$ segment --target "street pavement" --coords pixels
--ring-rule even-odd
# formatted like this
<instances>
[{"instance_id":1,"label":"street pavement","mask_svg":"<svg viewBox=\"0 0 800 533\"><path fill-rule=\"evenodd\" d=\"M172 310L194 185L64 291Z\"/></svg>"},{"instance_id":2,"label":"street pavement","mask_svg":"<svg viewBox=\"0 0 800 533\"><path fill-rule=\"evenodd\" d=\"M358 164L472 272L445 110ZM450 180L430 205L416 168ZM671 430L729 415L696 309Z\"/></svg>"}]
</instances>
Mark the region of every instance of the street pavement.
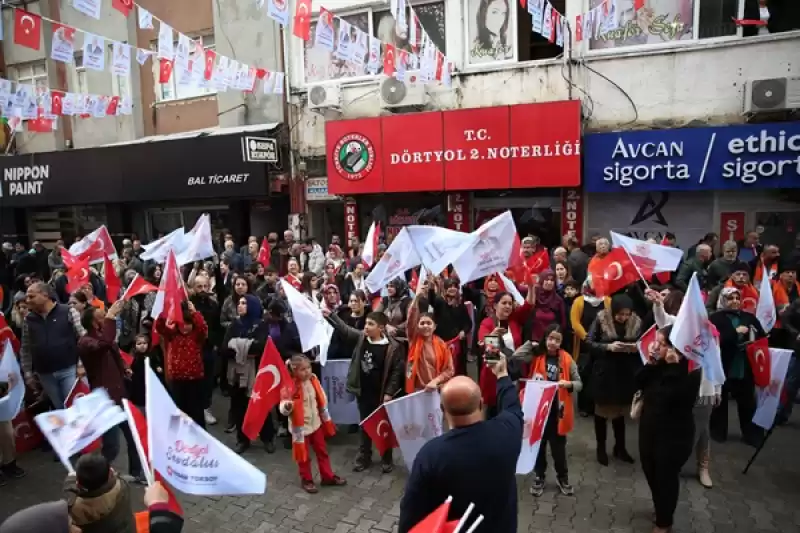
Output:
<instances>
[{"instance_id":1,"label":"street pavement","mask_svg":"<svg viewBox=\"0 0 800 533\"><path fill-rule=\"evenodd\" d=\"M340 427L340 434L327 442L335 472L347 478L347 487L322 488L316 496L302 492L291 452L279 446L275 454L269 455L256 444L243 455L268 475L268 489L265 495L233 497L179 497L185 509L184 533L349 533L385 533L396 531L400 501L407 476L398 452L395 473L381 475L379 464L360 474L350 470L357 451L357 436ZM706 491L696 482L694 461L690 461L684 469L680 500L676 516L675 533L747 533L800 531L800 414L796 413L792 424L776 429L746 477L741 471L754 450L739 442L736 432L726 444L713 444L711 470L715 488ZM537 500L528 494L530 480L518 476L519 512L519 532L544 533L651 533L652 505L649 491L638 463L632 466L613 461L607 468L596 463L592 420L579 418L568 442L568 460L575 497L564 497L557 491L552 470L548 472L546 493ZM65 470L49 453L34 451L19 458L19 464L28 471L27 477L0 488L0 521L18 510L37 503L59 498ZM628 449L635 458L638 454L636 427L628 427ZM223 421L228 399L217 395L214 407L217 417ZM233 435L223 434L221 424L212 427L212 433L223 442L233 446ZM137 510L141 509L142 488L134 488ZM116 466L125 473L126 457L124 450ZM737 428L732 409L731 428Z\"/></svg>"}]
</instances>

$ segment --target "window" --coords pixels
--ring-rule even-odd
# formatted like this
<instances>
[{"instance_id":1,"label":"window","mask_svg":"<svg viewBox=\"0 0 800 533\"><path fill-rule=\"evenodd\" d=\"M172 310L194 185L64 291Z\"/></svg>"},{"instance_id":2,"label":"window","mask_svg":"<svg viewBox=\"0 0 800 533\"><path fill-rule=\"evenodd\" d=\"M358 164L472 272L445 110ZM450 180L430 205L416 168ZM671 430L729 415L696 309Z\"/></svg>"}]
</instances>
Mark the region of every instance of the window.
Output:
<instances>
[{"instance_id":1,"label":"window","mask_svg":"<svg viewBox=\"0 0 800 533\"><path fill-rule=\"evenodd\" d=\"M86 69L83 65L83 55L81 51L75 54L72 72L72 77L71 90L76 93L89 94L88 85L87 73Z\"/></svg>"},{"instance_id":2,"label":"window","mask_svg":"<svg viewBox=\"0 0 800 533\"><path fill-rule=\"evenodd\" d=\"M304 42L304 70L306 83L314 83L345 78L366 76L366 61L362 64L356 65L351 62L343 61L335 58L333 52L323 48L314 46L316 19L311 21L311 38ZM342 19L364 32L377 38L385 43L391 43L401 49L412 52L406 32L398 33L395 21L389 10L377 10L370 9L351 14L340 15ZM422 28L440 52L445 53L445 3L440 0L426 3L414 2L413 7ZM334 17L334 35L338 36L339 18ZM382 70L382 63L379 72Z\"/></svg>"},{"instance_id":3,"label":"window","mask_svg":"<svg viewBox=\"0 0 800 533\"><path fill-rule=\"evenodd\" d=\"M8 66L12 79L18 83L32 85L45 88L49 86L46 65L44 61L39 61L31 63Z\"/></svg>"},{"instance_id":4,"label":"window","mask_svg":"<svg viewBox=\"0 0 800 533\"><path fill-rule=\"evenodd\" d=\"M161 102L165 101L192 98L216 93L216 90L203 80L203 83L192 83L182 84L177 79L177 73L173 72L168 83L162 84L158 83L159 75L159 61L156 55L152 55L157 101ZM204 36L191 37L196 41L200 41L205 50L215 50L215 44L214 35ZM155 45L152 49L156 49Z\"/></svg>"}]
</instances>

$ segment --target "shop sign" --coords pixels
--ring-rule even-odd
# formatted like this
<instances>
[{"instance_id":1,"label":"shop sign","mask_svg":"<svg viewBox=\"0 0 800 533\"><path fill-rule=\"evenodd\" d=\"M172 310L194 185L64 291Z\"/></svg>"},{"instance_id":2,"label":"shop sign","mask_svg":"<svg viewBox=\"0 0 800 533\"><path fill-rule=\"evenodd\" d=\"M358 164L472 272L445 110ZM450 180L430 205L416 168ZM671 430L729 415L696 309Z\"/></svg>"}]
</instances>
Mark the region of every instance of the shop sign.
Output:
<instances>
[{"instance_id":1,"label":"shop sign","mask_svg":"<svg viewBox=\"0 0 800 533\"><path fill-rule=\"evenodd\" d=\"M800 188L800 122L779 123L736 126L594 134L585 137L584 179L585 189L589 192L655 191L686 191L738 189Z\"/></svg>"},{"instance_id":2,"label":"shop sign","mask_svg":"<svg viewBox=\"0 0 800 533\"><path fill-rule=\"evenodd\" d=\"M3 171L3 183L0 187L0 198L6 195L11 197L16 196L21 196L40 195L42 192L43 182L50 178L50 166L46 164L41 165L33 165L5 168Z\"/></svg>"},{"instance_id":3,"label":"shop sign","mask_svg":"<svg viewBox=\"0 0 800 533\"><path fill-rule=\"evenodd\" d=\"M330 192L334 194L355 194L444 190L449 191L549 187L574 187L580 185L581 136L580 131L580 101L556 102L392 115L374 118L326 122L327 161Z\"/></svg>"},{"instance_id":4,"label":"shop sign","mask_svg":"<svg viewBox=\"0 0 800 533\"><path fill-rule=\"evenodd\" d=\"M720 237L722 242L731 241L737 242L743 240L745 236L745 232L744 228L745 224L745 212L720 212Z\"/></svg>"},{"instance_id":5,"label":"shop sign","mask_svg":"<svg viewBox=\"0 0 800 533\"><path fill-rule=\"evenodd\" d=\"M464 232L470 231L469 224L469 202L468 193L450 193L447 198L447 212L448 228L454 230Z\"/></svg>"},{"instance_id":6,"label":"shop sign","mask_svg":"<svg viewBox=\"0 0 800 533\"><path fill-rule=\"evenodd\" d=\"M278 151L277 140L273 138L247 136L242 138L242 146L244 161L256 163L278 163Z\"/></svg>"},{"instance_id":7,"label":"shop sign","mask_svg":"<svg viewBox=\"0 0 800 533\"><path fill-rule=\"evenodd\" d=\"M579 243L583 243L583 200L581 189L570 188L562 190L561 228L563 233L569 233L576 237Z\"/></svg>"},{"instance_id":8,"label":"shop sign","mask_svg":"<svg viewBox=\"0 0 800 533\"><path fill-rule=\"evenodd\" d=\"M351 198L345 200L344 210L345 216L345 232L346 242L350 242L352 238L359 238L357 204L355 200Z\"/></svg>"},{"instance_id":9,"label":"shop sign","mask_svg":"<svg viewBox=\"0 0 800 533\"><path fill-rule=\"evenodd\" d=\"M324 178L308 178L305 180L306 196L306 201L326 201L337 200L337 196L328 194L328 179L323 177Z\"/></svg>"}]
</instances>

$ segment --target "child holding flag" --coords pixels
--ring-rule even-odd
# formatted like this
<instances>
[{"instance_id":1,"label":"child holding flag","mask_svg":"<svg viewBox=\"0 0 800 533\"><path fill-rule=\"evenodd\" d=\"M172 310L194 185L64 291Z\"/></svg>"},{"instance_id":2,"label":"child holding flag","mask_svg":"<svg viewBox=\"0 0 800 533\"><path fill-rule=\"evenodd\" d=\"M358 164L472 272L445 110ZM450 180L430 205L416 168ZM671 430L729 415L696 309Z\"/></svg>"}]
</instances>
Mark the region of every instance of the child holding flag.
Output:
<instances>
[{"instance_id":1,"label":"child holding flag","mask_svg":"<svg viewBox=\"0 0 800 533\"><path fill-rule=\"evenodd\" d=\"M289 417L293 456L298 465L303 489L310 494L317 493L318 489L313 480L309 447L316 453L322 486L343 486L347 481L333 473L324 438L334 435L336 430L327 409L327 398L316 376L312 374L310 361L304 355L294 355L290 361L290 369L295 381L295 393L293 399L281 402L280 409L282 414Z\"/></svg>"}]
</instances>

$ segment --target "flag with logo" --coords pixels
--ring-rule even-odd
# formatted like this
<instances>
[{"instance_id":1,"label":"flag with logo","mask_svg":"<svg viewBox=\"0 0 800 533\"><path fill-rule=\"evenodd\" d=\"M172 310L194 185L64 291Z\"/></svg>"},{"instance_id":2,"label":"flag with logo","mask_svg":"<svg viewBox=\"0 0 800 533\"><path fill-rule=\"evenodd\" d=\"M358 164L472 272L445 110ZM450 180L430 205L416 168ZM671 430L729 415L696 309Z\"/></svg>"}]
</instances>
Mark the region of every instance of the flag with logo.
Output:
<instances>
[{"instance_id":1,"label":"flag with logo","mask_svg":"<svg viewBox=\"0 0 800 533\"><path fill-rule=\"evenodd\" d=\"M443 418L440 401L440 395L438 391L419 391L398 399L387 402L383 404L394 432L405 463L409 471L411 470L415 457L425 443L442 434Z\"/></svg>"},{"instance_id":2,"label":"flag with logo","mask_svg":"<svg viewBox=\"0 0 800 533\"><path fill-rule=\"evenodd\" d=\"M146 281L138 272L126 289L121 298L124 301L128 301L132 297L157 291L158 287Z\"/></svg>"},{"instance_id":3,"label":"flag with logo","mask_svg":"<svg viewBox=\"0 0 800 533\"><path fill-rule=\"evenodd\" d=\"M64 406L66 408L72 407L77 399L81 398L89 394L92 391L86 378L77 378L72 388L66 398ZM99 451L101 448L101 442L99 439L90 443L83 449L81 453L91 453L95 451Z\"/></svg>"},{"instance_id":4,"label":"flag with logo","mask_svg":"<svg viewBox=\"0 0 800 533\"><path fill-rule=\"evenodd\" d=\"M116 260L118 257L116 249L105 224L90 233L69 247L69 252L74 255L78 256L85 252L88 252L88 259L91 264L102 262L106 255L112 260Z\"/></svg>"},{"instance_id":5,"label":"flag with logo","mask_svg":"<svg viewBox=\"0 0 800 533\"><path fill-rule=\"evenodd\" d=\"M753 379L755 386L762 388L769 386L772 379L771 374L772 365L771 358L771 353L768 344L768 338L764 337L746 345L746 354L752 371Z\"/></svg>"},{"instance_id":6,"label":"flag with logo","mask_svg":"<svg viewBox=\"0 0 800 533\"><path fill-rule=\"evenodd\" d=\"M297 327L303 352L307 352L319 346L319 363L324 366L327 362L327 355L334 329L323 316L320 308L294 288L291 283L283 279L281 283L292 312L292 317Z\"/></svg>"},{"instance_id":7,"label":"flag with logo","mask_svg":"<svg viewBox=\"0 0 800 533\"><path fill-rule=\"evenodd\" d=\"M0 397L0 422L12 421L21 411L25 394L25 384L21 370L10 340L6 340L2 349L2 359L0 359L0 382L7 384L7 390L4 396Z\"/></svg>"},{"instance_id":8,"label":"flag with logo","mask_svg":"<svg viewBox=\"0 0 800 533\"><path fill-rule=\"evenodd\" d=\"M321 6L315 30L315 37L314 46L324 48L332 52L334 49L334 43L335 37L334 33L333 14Z\"/></svg>"},{"instance_id":9,"label":"flag with logo","mask_svg":"<svg viewBox=\"0 0 800 533\"><path fill-rule=\"evenodd\" d=\"M524 425L521 449L516 468L516 474L528 474L533 471L538 454L545 426L552 406L556 404L555 408L559 408L557 404L557 385L551 382L539 380L527 380L522 394L523 421Z\"/></svg>"},{"instance_id":10,"label":"flag with logo","mask_svg":"<svg viewBox=\"0 0 800 533\"><path fill-rule=\"evenodd\" d=\"M653 355L656 349L657 334L658 326L654 324L641 336L637 342L637 347L643 364L648 364L653 357Z\"/></svg>"},{"instance_id":11,"label":"flag with logo","mask_svg":"<svg viewBox=\"0 0 800 533\"><path fill-rule=\"evenodd\" d=\"M377 255L378 247L378 241L380 233L380 222L373 221L368 231L361 257L363 264L368 270L374 262Z\"/></svg>"},{"instance_id":12,"label":"flag with logo","mask_svg":"<svg viewBox=\"0 0 800 533\"><path fill-rule=\"evenodd\" d=\"M149 462L154 470L162 475L167 483L184 493L202 496L221 495L262 494L266 491L266 475L240 456L225 446L199 426L188 416L179 410L149 364L145 364L147 435Z\"/></svg>"},{"instance_id":13,"label":"flag with logo","mask_svg":"<svg viewBox=\"0 0 800 533\"><path fill-rule=\"evenodd\" d=\"M447 262L452 264L457 273L462 285L474 280L485 277L499 271L505 271L514 260L514 245L516 230L511 211L505 211L482 225L470 234L470 239L463 242L452 254L453 258Z\"/></svg>"},{"instance_id":14,"label":"flag with logo","mask_svg":"<svg viewBox=\"0 0 800 533\"><path fill-rule=\"evenodd\" d=\"M336 425L346 425L359 424L361 420L355 396L347 391L346 385L351 359L344 360L329 360L321 372L321 383L328 399L327 407L332 420Z\"/></svg>"},{"instance_id":15,"label":"flag with logo","mask_svg":"<svg viewBox=\"0 0 800 533\"><path fill-rule=\"evenodd\" d=\"M271 409L282 400L291 398L294 393L294 382L289 372L271 338L269 338L265 346L258 369L241 430L251 440L256 440L264 424Z\"/></svg>"},{"instance_id":16,"label":"flag with logo","mask_svg":"<svg viewBox=\"0 0 800 533\"><path fill-rule=\"evenodd\" d=\"M767 430L772 429L781 400L781 395L784 388L785 380L789 365L790 360L793 354L793 350L789 350L774 348L769 348L770 379L766 387L756 387L757 408L751 422Z\"/></svg>"},{"instance_id":17,"label":"flag with logo","mask_svg":"<svg viewBox=\"0 0 800 533\"><path fill-rule=\"evenodd\" d=\"M630 257L647 281L653 274L664 273L670 273L677 270L683 258L683 251L677 248L646 242L613 232L611 232L612 244L614 248L620 247L625 249Z\"/></svg>"},{"instance_id":18,"label":"flag with logo","mask_svg":"<svg viewBox=\"0 0 800 533\"><path fill-rule=\"evenodd\" d=\"M608 296L639 280L640 278L639 272L624 248L614 248L603 258L595 256L590 263L589 269L595 294L599 297Z\"/></svg>"},{"instance_id":19,"label":"flag with logo","mask_svg":"<svg viewBox=\"0 0 800 533\"><path fill-rule=\"evenodd\" d=\"M13 40L15 44L35 50L40 50L41 42L42 20L40 16L18 8L14 8L14 25L13 30L14 36Z\"/></svg>"},{"instance_id":20,"label":"flag with logo","mask_svg":"<svg viewBox=\"0 0 800 533\"><path fill-rule=\"evenodd\" d=\"M289 4L288 0L267 0L267 12L268 16L283 26L287 25L289 20L288 5Z\"/></svg>"},{"instance_id":21,"label":"flag with logo","mask_svg":"<svg viewBox=\"0 0 800 533\"><path fill-rule=\"evenodd\" d=\"M725 378L718 342L715 336L715 327L709 322L706 309L704 305L700 287L695 273L690 281L688 289L673 325L669 340L685 357L698 363L704 370L706 379L716 385L723 385Z\"/></svg>"},{"instance_id":22,"label":"flag with logo","mask_svg":"<svg viewBox=\"0 0 800 533\"><path fill-rule=\"evenodd\" d=\"M392 280L403 275L408 270L416 267L421 263L408 229L403 227L381 258L374 266L367 277L365 284L371 293L377 292Z\"/></svg>"},{"instance_id":23,"label":"flag with logo","mask_svg":"<svg viewBox=\"0 0 800 533\"><path fill-rule=\"evenodd\" d=\"M204 214L199 217L194 226L190 231L183 236L183 241L181 250L177 254L176 258L179 267L193 262L202 260L214 256L213 242L212 239L210 221L210 215Z\"/></svg>"},{"instance_id":24,"label":"flag with logo","mask_svg":"<svg viewBox=\"0 0 800 533\"><path fill-rule=\"evenodd\" d=\"M360 425L364 431L374 443L379 454L382 455L391 449L399 447L398 441L387 412L385 405L381 405L361 422Z\"/></svg>"},{"instance_id":25,"label":"flag with logo","mask_svg":"<svg viewBox=\"0 0 800 533\"><path fill-rule=\"evenodd\" d=\"M182 249L182 245L184 238L184 229L180 227L165 236L154 241L148 244L143 244L142 248L146 251L141 254L141 261L152 261L159 264L165 262L170 249L175 249L179 251Z\"/></svg>"},{"instance_id":26,"label":"flag with logo","mask_svg":"<svg viewBox=\"0 0 800 533\"><path fill-rule=\"evenodd\" d=\"M415 225L406 227L421 261L430 272L442 272L455 257L455 253L465 244L473 241L471 234L434 226L419 226Z\"/></svg>"},{"instance_id":27,"label":"flag with logo","mask_svg":"<svg viewBox=\"0 0 800 533\"><path fill-rule=\"evenodd\" d=\"M293 23L293 34L307 42L310 38L310 34L311 0L297 0L296 5Z\"/></svg>"},{"instance_id":28,"label":"flag with logo","mask_svg":"<svg viewBox=\"0 0 800 533\"><path fill-rule=\"evenodd\" d=\"M775 325L777 320L777 312L772 290L772 286L770 281L769 276L762 276L759 289L759 297L755 312L756 316L766 333L769 333ZM766 272L766 267L762 269Z\"/></svg>"}]
</instances>

